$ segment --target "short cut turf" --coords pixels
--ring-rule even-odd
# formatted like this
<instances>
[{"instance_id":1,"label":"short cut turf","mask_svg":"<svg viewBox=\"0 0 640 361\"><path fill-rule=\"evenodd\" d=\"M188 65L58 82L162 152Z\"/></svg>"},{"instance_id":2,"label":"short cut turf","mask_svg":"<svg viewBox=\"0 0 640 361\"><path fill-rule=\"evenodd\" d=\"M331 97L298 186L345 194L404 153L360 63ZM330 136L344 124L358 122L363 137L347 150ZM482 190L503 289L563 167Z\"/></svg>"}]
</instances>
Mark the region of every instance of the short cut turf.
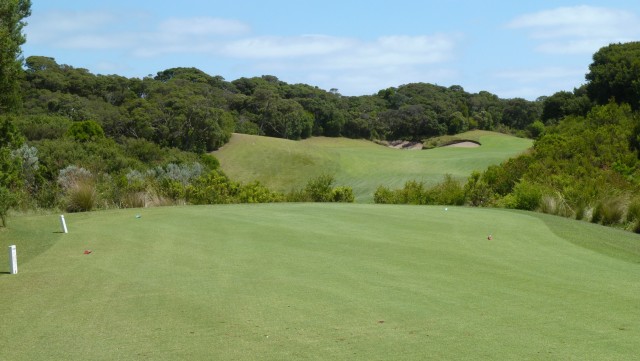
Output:
<instances>
[{"instance_id":1,"label":"short cut turf","mask_svg":"<svg viewBox=\"0 0 640 361\"><path fill-rule=\"evenodd\" d=\"M111 211L67 215L69 234L60 234L57 215L12 217L9 229L2 231L0 246L18 245L19 275L0 274L2 334L0 338L0 359L7 360L358 360L632 360L638 356L640 339L640 258L632 248L640 242L639 236L567 219L541 217L531 213L488 209L357 204L268 204L180 207ZM580 236L594 237L581 244L560 232L565 227L579 231L583 225L590 228ZM602 239L626 251L609 252L590 245Z\"/></svg>"}]
</instances>

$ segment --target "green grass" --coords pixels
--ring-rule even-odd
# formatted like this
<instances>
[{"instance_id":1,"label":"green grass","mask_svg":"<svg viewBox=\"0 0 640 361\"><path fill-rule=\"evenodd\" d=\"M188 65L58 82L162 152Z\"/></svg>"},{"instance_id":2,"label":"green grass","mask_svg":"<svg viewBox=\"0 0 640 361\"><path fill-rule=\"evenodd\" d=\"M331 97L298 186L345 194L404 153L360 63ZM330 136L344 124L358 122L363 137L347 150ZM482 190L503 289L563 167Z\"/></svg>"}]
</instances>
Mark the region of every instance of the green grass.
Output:
<instances>
[{"instance_id":1,"label":"green grass","mask_svg":"<svg viewBox=\"0 0 640 361\"><path fill-rule=\"evenodd\" d=\"M450 174L458 179L466 179L472 171L485 169L490 165L499 163L524 151L532 145L532 141L496 133L475 131L458 135L463 138L478 140L483 146L476 148L440 148L418 151L394 149L363 140L354 140L343 138L312 138L301 141L295 141L239 134L234 134L230 142L214 154L219 159L223 169L232 179L244 182L259 181L272 189L285 192L295 189L303 188L307 181L320 175L329 173L335 177L337 185L352 186L357 202L369 203L373 201L373 193L381 185L394 189L403 187L406 182L412 180L423 182L430 185L442 181L445 174Z\"/></svg>"},{"instance_id":2,"label":"green grass","mask_svg":"<svg viewBox=\"0 0 640 361\"><path fill-rule=\"evenodd\" d=\"M58 215L10 217L9 229L0 231L0 249L16 243L20 262L18 275L0 274L2 334L0 341L0 360L400 360L636 360L640 343L640 236L582 222L531 213L496 209L358 204L265 204L134 209L66 215L70 234L59 234Z\"/></svg>"}]
</instances>

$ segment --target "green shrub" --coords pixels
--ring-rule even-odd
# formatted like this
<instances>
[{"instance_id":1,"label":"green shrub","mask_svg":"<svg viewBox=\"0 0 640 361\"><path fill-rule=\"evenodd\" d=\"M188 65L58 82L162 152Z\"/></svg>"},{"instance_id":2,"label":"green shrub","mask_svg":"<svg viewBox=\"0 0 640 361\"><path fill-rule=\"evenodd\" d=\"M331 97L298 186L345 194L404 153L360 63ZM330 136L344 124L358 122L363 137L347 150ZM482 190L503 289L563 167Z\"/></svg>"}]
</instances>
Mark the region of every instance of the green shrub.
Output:
<instances>
[{"instance_id":1,"label":"green shrub","mask_svg":"<svg viewBox=\"0 0 640 361\"><path fill-rule=\"evenodd\" d=\"M486 206L490 204L493 197L492 190L484 179L481 178L481 173L475 170L468 179L466 183L463 188L465 200L473 206Z\"/></svg>"},{"instance_id":2,"label":"green shrub","mask_svg":"<svg viewBox=\"0 0 640 361\"><path fill-rule=\"evenodd\" d=\"M593 213L592 220L593 223L599 223L605 225L613 225L622 222L625 211L625 199L622 197L610 197L604 199L597 203Z\"/></svg>"},{"instance_id":3,"label":"green shrub","mask_svg":"<svg viewBox=\"0 0 640 361\"><path fill-rule=\"evenodd\" d=\"M389 189L388 188L383 186L379 186L374 193L374 203L381 204L393 204L397 203L396 198L394 192Z\"/></svg>"},{"instance_id":4,"label":"green shrub","mask_svg":"<svg viewBox=\"0 0 640 361\"><path fill-rule=\"evenodd\" d=\"M67 131L67 136L76 141L82 142L93 141L104 138L105 136L104 132L101 126L95 121L87 120L88 121L75 122L71 124Z\"/></svg>"},{"instance_id":5,"label":"green shrub","mask_svg":"<svg viewBox=\"0 0 640 361\"><path fill-rule=\"evenodd\" d=\"M427 204L427 194L425 190L422 182L408 181L400 192L399 202L402 204L412 204L414 205Z\"/></svg>"},{"instance_id":6,"label":"green shrub","mask_svg":"<svg viewBox=\"0 0 640 361\"><path fill-rule=\"evenodd\" d=\"M354 202L355 199L352 188L348 187L340 186L341 187L337 187L332 190L332 201L335 202L343 202L350 203Z\"/></svg>"},{"instance_id":7,"label":"green shrub","mask_svg":"<svg viewBox=\"0 0 640 361\"><path fill-rule=\"evenodd\" d=\"M432 196L427 196L427 200L429 204L452 205L463 205L465 202L465 191L462 185L449 174L446 174L443 181L428 190L428 193Z\"/></svg>"},{"instance_id":8,"label":"green shrub","mask_svg":"<svg viewBox=\"0 0 640 361\"><path fill-rule=\"evenodd\" d=\"M333 197L332 190L332 185L334 181L334 177L330 175L322 175L318 177L309 181L305 188L305 192L308 196L311 201L316 202L328 202L332 201Z\"/></svg>"},{"instance_id":9,"label":"green shrub","mask_svg":"<svg viewBox=\"0 0 640 361\"><path fill-rule=\"evenodd\" d=\"M239 202L244 203L263 203L280 202L284 200L284 197L281 193L273 192L263 185L256 181L252 183L246 185L242 185L237 198Z\"/></svg>"},{"instance_id":10,"label":"green shrub","mask_svg":"<svg viewBox=\"0 0 640 361\"><path fill-rule=\"evenodd\" d=\"M515 198L515 208L525 210L533 210L537 209L541 202L542 197L542 193L540 188L536 185L525 181L521 181L514 187L513 194Z\"/></svg>"}]
</instances>

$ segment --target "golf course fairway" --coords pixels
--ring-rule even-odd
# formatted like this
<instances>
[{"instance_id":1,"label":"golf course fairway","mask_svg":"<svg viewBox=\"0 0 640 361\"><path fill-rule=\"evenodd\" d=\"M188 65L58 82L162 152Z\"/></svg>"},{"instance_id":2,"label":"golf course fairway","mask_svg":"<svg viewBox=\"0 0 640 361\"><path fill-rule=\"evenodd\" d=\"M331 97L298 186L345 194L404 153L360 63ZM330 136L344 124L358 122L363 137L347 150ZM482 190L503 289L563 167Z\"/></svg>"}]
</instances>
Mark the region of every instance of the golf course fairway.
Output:
<instances>
[{"instance_id":1,"label":"golf course fairway","mask_svg":"<svg viewBox=\"0 0 640 361\"><path fill-rule=\"evenodd\" d=\"M0 360L526 360L635 360L640 354L640 235L591 224L527 212L457 207L376 205L370 204L285 204L193 206L118 210L65 215L69 233L61 233L58 215L22 215L9 218L9 227L0 231L0 265L1 314ZM17 246L19 273L8 275L7 246Z\"/></svg>"},{"instance_id":2,"label":"golf course fairway","mask_svg":"<svg viewBox=\"0 0 640 361\"><path fill-rule=\"evenodd\" d=\"M373 203L374 194L379 185L393 189L402 188L407 181L416 181L431 185L441 182L445 175L450 175L455 179L464 182L474 170L480 171L523 153L532 146L533 140L492 132L475 130L458 135L461 139L471 139L483 144L475 148L444 147L427 150L402 150L389 148L370 141L342 138L314 137L299 141L242 134L234 134L228 144L212 154L220 161L221 168L232 179L246 183L257 181L274 190L285 192L303 188L309 180L325 174L335 177L336 185L352 187L357 203Z\"/></svg>"}]
</instances>

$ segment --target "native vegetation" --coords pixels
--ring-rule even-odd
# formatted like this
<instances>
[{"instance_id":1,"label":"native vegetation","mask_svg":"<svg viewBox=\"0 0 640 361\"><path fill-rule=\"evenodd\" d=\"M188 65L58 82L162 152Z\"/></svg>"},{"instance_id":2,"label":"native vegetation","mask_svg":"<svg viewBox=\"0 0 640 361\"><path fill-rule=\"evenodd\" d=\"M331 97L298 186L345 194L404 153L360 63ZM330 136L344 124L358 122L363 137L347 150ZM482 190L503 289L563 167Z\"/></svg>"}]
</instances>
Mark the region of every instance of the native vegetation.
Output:
<instances>
[{"instance_id":1,"label":"native vegetation","mask_svg":"<svg viewBox=\"0 0 640 361\"><path fill-rule=\"evenodd\" d=\"M471 130L491 130L537 139L530 153L471 173L466 182L459 183L461 177L446 177L440 185L424 183L419 177L407 181L404 189L395 189L396 183L380 183L370 198L382 203L463 204L536 210L640 230L638 157L640 127L638 123L640 43L612 44L594 54L586 84L570 92L564 91L532 101L518 98L504 99L485 91L473 94L456 85L448 87L421 83L406 84L363 96L342 96L337 89L326 91L307 84L288 84L271 75L228 81L193 68L171 68L141 79L92 74L88 70L62 64L47 56L22 57L20 46L27 40L21 32L30 13L29 0L10 0L0 6L2 17L2 58L0 69L0 216L4 225L9 209L65 209L69 211L154 205L291 201L353 201L359 193L328 170L290 190L273 189L249 179L244 184L229 178L211 152L227 144L233 132L295 140L321 136L385 141L402 140L422 143L427 148L442 145L449 137ZM320 186L328 183L332 194Z\"/></svg>"},{"instance_id":2,"label":"native vegetation","mask_svg":"<svg viewBox=\"0 0 640 361\"><path fill-rule=\"evenodd\" d=\"M572 92L559 92L543 100L543 109L540 120L533 123L529 128L539 127L536 141L531 151L497 166L490 166L484 171L472 173L465 184L456 185L448 178L436 186L428 186L415 182L409 182L401 189L389 189L383 186L376 191L376 201L382 203L449 204L468 204L476 206L493 206L531 210L621 227L640 232L640 157L640 123L638 83L640 76L640 43L611 44L596 53L587 78L588 84Z\"/></svg>"}]
</instances>

